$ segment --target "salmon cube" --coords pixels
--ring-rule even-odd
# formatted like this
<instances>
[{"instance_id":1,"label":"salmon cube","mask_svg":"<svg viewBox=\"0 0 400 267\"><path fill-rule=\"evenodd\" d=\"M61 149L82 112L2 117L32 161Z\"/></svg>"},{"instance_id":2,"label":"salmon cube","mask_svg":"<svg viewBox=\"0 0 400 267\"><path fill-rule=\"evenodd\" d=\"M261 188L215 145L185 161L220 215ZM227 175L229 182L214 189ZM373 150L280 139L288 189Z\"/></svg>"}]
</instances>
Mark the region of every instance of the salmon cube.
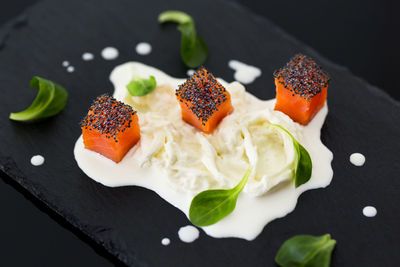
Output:
<instances>
[{"instance_id":1,"label":"salmon cube","mask_svg":"<svg viewBox=\"0 0 400 267\"><path fill-rule=\"evenodd\" d=\"M126 154L140 139L140 130L137 112L130 106L118 101L112 97L105 94L100 96L94 101L89 110L88 113L81 122L82 135L85 148L96 152L112 160L117 163L121 161Z\"/></svg>"},{"instance_id":2,"label":"salmon cube","mask_svg":"<svg viewBox=\"0 0 400 267\"><path fill-rule=\"evenodd\" d=\"M233 110L231 102L231 97L229 93L215 77L203 67L200 67L191 77L176 90L176 95L181 107L182 115L182 119L196 128L201 131L208 134L212 133L224 117L230 114Z\"/></svg>"},{"instance_id":3,"label":"salmon cube","mask_svg":"<svg viewBox=\"0 0 400 267\"><path fill-rule=\"evenodd\" d=\"M275 83L276 87L276 103L274 109L282 112L289 116L293 120L303 125L307 125L324 105L327 97L327 92L329 79L328 74L309 57L299 54L294 57L282 68L274 72Z\"/></svg>"}]
</instances>

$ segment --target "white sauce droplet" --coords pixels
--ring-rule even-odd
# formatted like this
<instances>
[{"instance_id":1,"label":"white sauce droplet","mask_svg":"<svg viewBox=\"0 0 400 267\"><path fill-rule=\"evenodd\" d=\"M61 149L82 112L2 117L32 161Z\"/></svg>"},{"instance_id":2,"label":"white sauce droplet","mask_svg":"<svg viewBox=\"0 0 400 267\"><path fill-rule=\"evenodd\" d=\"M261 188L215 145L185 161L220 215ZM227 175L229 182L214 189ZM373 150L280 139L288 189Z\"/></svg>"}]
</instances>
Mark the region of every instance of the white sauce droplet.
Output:
<instances>
[{"instance_id":1,"label":"white sauce droplet","mask_svg":"<svg viewBox=\"0 0 400 267\"><path fill-rule=\"evenodd\" d=\"M34 155L31 159L31 164L34 166L39 166L43 164L45 160L43 156L39 155Z\"/></svg>"},{"instance_id":2,"label":"white sauce droplet","mask_svg":"<svg viewBox=\"0 0 400 267\"><path fill-rule=\"evenodd\" d=\"M191 69L190 69L188 70L187 71L187 75L190 76L194 74L195 70Z\"/></svg>"},{"instance_id":3,"label":"white sauce droplet","mask_svg":"<svg viewBox=\"0 0 400 267\"><path fill-rule=\"evenodd\" d=\"M136 50L137 54L142 55L147 55L151 53L152 48L150 44L145 42L141 42L136 45Z\"/></svg>"},{"instance_id":4,"label":"white sauce droplet","mask_svg":"<svg viewBox=\"0 0 400 267\"><path fill-rule=\"evenodd\" d=\"M68 72L71 73L75 71L75 68L73 66L69 66L67 69Z\"/></svg>"},{"instance_id":5,"label":"white sauce droplet","mask_svg":"<svg viewBox=\"0 0 400 267\"><path fill-rule=\"evenodd\" d=\"M243 84L248 84L252 83L255 79L261 75L261 71L259 68L240 62L236 60L230 60L228 64L231 69L235 70L234 77L235 79Z\"/></svg>"},{"instance_id":6,"label":"white sauce droplet","mask_svg":"<svg viewBox=\"0 0 400 267\"><path fill-rule=\"evenodd\" d=\"M367 206L363 208L363 212L364 216L368 217L372 217L376 216L377 212L376 208L372 206Z\"/></svg>"},{"instance_id":7,"label":"white sauce droplet","mask_svg":"<svg viewBox=\"0 0 400 267\"><path fill-rule=\"evenodd\" d=\"M165 246L168 246L170 243L170 239L168 238L164 238L161 240L161 244Z\"/></svg>"},{"instance_id":8,"label":"white sauce droplet","mask_svg":"<svg viewBox=\"0 0 400 267\"><path fill-rule=\"evenodd\" d=\"M190 243L196 240L199 236L199 230L193 226L189 225L183 227L181 227L178 232L179 237L181 241L188 243Z\"/></svg>"},{"instance_id":9,"label":"white sauce droplet","mask_svg":"<svg viewBox=\"0 0 400 267\"><path fill-rule=\"evenodd\" d=\"M350 155L350 161L353 165L358 166L363 166L365 162L365 160L366 160L364 155L360 153L354 153Z\"/></svg>"},{"instance_id":10,"label":"white sauce droplet","mask_svg":"<svg viewBox=\"0 0 400 267\"><path fill-rule=\"evenodd\" d=\"M119 55L119 51L116 48L112 47L107 47L103 49L101 53L102 57L106 60L112 60L116 59Z\"/></svg>"},{"instance_id":11,"label":"white sauce droplet","mask_svg":"<svg viewBox=\"0 0 400 267\"><path fill-rule=\"evenodd\" d=\"M94 59L94 55L92 53L86 52L83 54L82 55L82 59L85 61L89 61Z\"/></svg>"},{"instance_id":12,"label":"white sauce droplet","mask_svg":"<svg viewBox=\"0 0 400 267\"><path fill-rule=\"evenodd\" d=\"M70 61L63 61L62 64L63 67L68 67L70 63L68 62Z\"/></svg>"}]
</instances>

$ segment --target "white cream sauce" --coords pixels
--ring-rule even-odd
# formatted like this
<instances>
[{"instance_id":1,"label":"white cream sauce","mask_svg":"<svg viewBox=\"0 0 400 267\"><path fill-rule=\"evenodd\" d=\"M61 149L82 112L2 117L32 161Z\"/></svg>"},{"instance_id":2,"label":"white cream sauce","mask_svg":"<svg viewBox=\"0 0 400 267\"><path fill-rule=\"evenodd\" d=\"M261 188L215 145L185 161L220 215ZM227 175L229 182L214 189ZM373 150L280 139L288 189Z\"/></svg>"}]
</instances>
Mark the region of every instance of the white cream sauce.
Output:
<instances>
[{"instance_id":1,"label":"white cream sauce","mask_svg":"<svg viewBox=\"0 0 400 267\"><path fill-rule=\"evenodd\" d=\"M354 153L350 155L350 161L353 165L358 166L359 166L359 167L364 165L365 161L366 160L364 155L360 153Z\"/></svg>"},{"instance_id":2,"label":"white cream sauce","mask_svg":"<svg viewBox=\"0 0 400 267\"><path fill-rule=\"evenodd\" d=\"M252 240L260 233L266 224L273 220L284 216L294 210L299 196L303 191L328 186L334 174L331 167L332 153L320 142L320 131L328 111L327 107L322 108L312 121L305 127L293 122L289 117L282 113L274 110L274 99L266 101L259 99L247 92L240 83L234 82L229 84L219 79L231 95L234 112L225 118L211 136L204 134L182 121L180 108L174 94L175 90L186 79L177 79L169 76L159 70L137 62L129 62L115 68L109 77L115 86L114 97L131 105L138 111L141 134L141 140L118 164L92 151L85 149L81 137L77 140L74 151L76 161L81 169L91 178L110 187L132 185L141 186L154 191L167 201L188 215L191 200L198 192L212 188L230 188L236 185L249 165L256 166L244 190L240 195L234 212L217 223L202 229L209 235L215 237L236 237ZM296 189L291 179L295 153L291 140L287 135L273 128L266 127L271 123L282 125L306 148L310 155L313 163L312 178L305 184ZM158 86L153 92L143 97L132 97L127 93L126 86L134 76L148 77L155 76Z\"/></svg>"},{"instance_id":3,"label":"white cream sauce","mask_svg":"<svg viewBox=\"0 0 400 267\"><path fill-rule=\"evenodd\" d=\"M190 76L194 74L195 70L191 69L189 69L189 71L188 69L186 73L188 77L189 76Z\"/></svg>"},{"instance_id":4,"label":"white cream sauce","mask_svg":"<svg viewBox=\"0 0 400 267\"><path fill-rule=\"evenodd\" d=\"M44 158L43 156L39 155L34 155L31 159L30 161L33 166L39 166L43 164L44 164L45 159Z\"/></svg>"},{"instance_id":5,"label":"white cream sauce","mask_svg":"<svg viewBox=\"0 0 400 267\"><path fill-rule=\"evenodd\" d=\"M68 67L70 63L68 62L70 61L66 61L66 60L62 62L62 66L64 67Z\"/></svg>"},{"instance_id":6,"label":"white cream sauce","mask_svg":"<svg viewBox=\"0 0 400 267\"><path fill-rule=\"evenodd\" d=\"M142 55L146 55L150 54L152 50L152 46L149 43L145 42L141 42L136 45L136 50L137 54Z\"/></svg>"},{"instance_id":7,"label":"white cream sauce","mask_svg":"<svg viewBox=\"0 0 400 267\"><path fill-rule=\"evenodd\" d=\"M94 59L94 55L92 53L86 52L82 54L82 59L85 61L90 61Z\"/></svg>"},{"instance_id":8,"label":"white cream sauce","mask_svg":"<svg viewBox=\"0 0 400 267\"><path fill-rule=\"evenodd\" d=\"M179 235L180 240L186 243L190 243L195 241L199 236L199 230L195 227L191 225L186 225L188 226L181 227L178 232L178 237Z\"/></svg>"},{"instance_id":9,"label":"white cream sauce","mask_svg":"<svg viewBox=\"0 0 400 267\"><path fill-rule=\"evenodd\" d=\"M112 60L116 59L119 55L119 51L116 48L112 47L107 47L103 49L101 53L102 57L106 60Z\"/></svg>"},{"instance_id":10,"label":"white cream sauce","mask_svg":"<svg viewBox=\"0 0 400 267\"><path fill-rule=\"evenodd\" d=\"M161 244L165 246L168 246L170 243L170 239L168 238L164 238L161 240Z\"/></svg>"},{"instance_id":11,"label":"white cream sauce","mask_svg":"<svg viewBox=\"0 0 400 267\"><path fill-rule=\"evenodd\" d=\"M376 208L372 206L367 206L363 208L363 212L364 216L368 217L372 217L376 216L377 212Z\"/></svg>"},{"instance_id":12,"label":"white cream sauce","mask_svg":"<svg viewBox=\"0 0 400 267\"><path fill-rule=\"evenodd\" d=\"M235 70L234 76L235 80L244 84L248 84L253 83L255 79L261 75L261 71L259 68L249 65L246 64L236 60L231 60L228 62L228 66L234 70Z\"/></svg>"},{"instance_id":13,"label":"white cream sauce","mask_svg":"<svg viewBox=\"0 0 400 267\"><path fill-rule=\"evenodd\" d=\"M71 73L75 71L75 70L74 66L68 66L67 68L67 72Z\"/></svg>"}]
</instances>

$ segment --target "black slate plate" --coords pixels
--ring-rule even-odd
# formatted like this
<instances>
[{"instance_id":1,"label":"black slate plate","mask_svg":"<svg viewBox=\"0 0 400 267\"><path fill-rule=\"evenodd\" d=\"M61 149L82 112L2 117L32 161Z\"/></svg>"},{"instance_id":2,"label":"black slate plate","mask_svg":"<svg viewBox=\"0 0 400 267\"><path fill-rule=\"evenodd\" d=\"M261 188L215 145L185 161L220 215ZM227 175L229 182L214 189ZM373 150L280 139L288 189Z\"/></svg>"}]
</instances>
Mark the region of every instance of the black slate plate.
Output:
<instances>
[{"instance_id":1,"label":"black slate plate","mask_svg":"<svg viewBox=\"0 0 400 267\"><path fill-rule=\"evenodd\" d=\"M0 79L2 87L0 102L0 136L2 140L0 152L0 169L73 225L128 265L143 266L274 266L273 258L281 243L292 235L304 233L311 234L331 233L338 242L333 258L333 266L394 266L399 260L400 185L399 172L400 105L378 89L355 77L346 69L330 62L308 47L294 39L269 22L234 4L208 0L189 3L182 0L168 1L75 1L43 1L27 11L25 15L0 32ZM131 60L137 60L159 68L174 76L184 77L186 70L179 58L179 35L174 26L160 26L157 22L157 13L167 9L181 9L193 15L199 31L209 45L210 56L206 66L218 76L233 81L233 71L226 66L229 59L236 59L261 68L264 74L248 87L249 91L263 99L274 98L273 70L281 66L298 51L314 57L331 75L332 79L329 89L329 114L322 132L322 140L334 153L334 180L328 188L307 192L302 195L294 212L269 224L255 241L250 242L239 239L213 239L202 233L198 241L190 244L181 243L176 235L179 227L189 223L183 214L150 191L136 187L107 188L86 177L77 166L73 157L73 145L80 132L78 124L94 96L114 90L107 77L115 65ZM70 94L68 107L58 116L35 123L18 123L8 120L8 112L23 110L37 94L27 84L33 75L47 77L65 86ZM105 46L116 46L121 56L115 61L104 61L99 54ZM361 152L367 156L367 164L359 169L349 163L348 156L354 152ZM148 56L136 55L134 48L139 41L151 42L154 51ZM44 154L47 163L40 167L33 167L28 160L35 154ZM377 207L378 215L372 219L364 217L361 211L366 204ZM80 57L87 50L97 55L94 61L84 63ZM69 74L61 65L62 60L69 60L77 70ZM161 246L160 239L166 236L173 242L167 247ZM335 45L333 36L326 45Z\"/></svg>"}]
</instances>

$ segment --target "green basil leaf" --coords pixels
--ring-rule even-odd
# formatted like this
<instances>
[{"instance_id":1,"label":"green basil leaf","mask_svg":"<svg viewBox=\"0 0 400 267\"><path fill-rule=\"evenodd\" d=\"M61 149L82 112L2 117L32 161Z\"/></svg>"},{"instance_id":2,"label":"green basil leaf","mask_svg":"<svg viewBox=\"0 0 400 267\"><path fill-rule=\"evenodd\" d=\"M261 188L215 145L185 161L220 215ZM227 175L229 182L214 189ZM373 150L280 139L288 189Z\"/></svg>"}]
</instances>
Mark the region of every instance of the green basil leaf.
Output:
<instances>
[{"instance_id":1,"label":"green basil leaf","mask_svg":"<svg viewBox=\"0 0 400 267\"><path fill-rule=\"evenodd\" d=\"M307 182L308 182L311 177L312 171L312 162L309 154L307 151L302 145L298 143L298 151L299 157L298 162L296 166L295 173L295 187L297 187Z\"/></svg>"},{"instance_id":2,"label":"green basil leaf","mask_svg":"<svg viewBox=\"0 0 400 267\"><path fill-rule=\"evenodd\" d=\"M130 95L135 96L143 96L148 94L152 92L155 88L157 84L154 76L150 76L149 79L141 78L133 78L130 83L126 86Z\"/></svg>"},{"instance_id":3,"label":"green basil leaf","mask_svg":"<svg viewBox=\"0 0 400 267\"><path fill-rule=\"evenodd\" d=\"M240 182L232 189L222 190L223 189L215 190L208 190L201 192L194 197L191 203L189 214L189 218L192 223L197 226L201 227L210 225L214 224L222 219L231 213L235 209L238 196L243 189L252 171L252 168L248 168Z\"/></svg>"},{"instance_id":4,"label":"green basil leaf","mask_svg":"<svg viewBox=\"0 0 400 267\"><path fill-rule=\"evenodd\" d=\"M178 30L180 30L182 34L181 39L181 56L184 62L188 67L192 68L196 68L203 64L207 58L208 52L208 48L206 44L202 38L196 34L196 32L194 28L194 24L189 23L185 23L178 26Z\"/></svg>"},{"instance_id":5,"label":"green basil leaf","mask_svg":"<svg viewBox=\"0 0 400 267\"><path fill-rule=\"evenodd\" d=\"M55 115L64 109L67 101L68 95L67 91L61 86L49 80L35 76L30 80L30 86L35 89L40 89L34 101L28 108L23 111L16 113L10 113L9 117L11 120L22 121L27 121L42 118L50 117Z\"/></svg>"},{"instance_id":6,"label":"green basil leaf","mask_svg":"<svg viewBox=\"0 0 400 267\"><path fill-rule=\"evenodd\" d=\"M336 240L333 240L329 234L326 234L321 236L301 235L294 236L283 243L278 252L275 258L275 262L282 267L329 267L331 260L331 255L336 243Z\"/></svg>"},{"instance_id":7,"label":"green basil leaf","mask_svg":"<svg viewBox=\"0 0 400 267\"><path fill-rule=\"evenodd\" d=\"M208 54L208 49L207 45L201 37L197 35L194 22L192 18L187 14L183 12L179 11L165 11L159 15L158 19L160 23L169 22L174 22L179 24L177 29L181 32L181 56L183 61L188 67L193 68L199 67L201 65L206 61Z\"/></svg>"},{"instance_id":8,"label":"green basil leaf","mask_svg":"<svg viewBox=\"0 0 400 267\"><path fill-rule=\"evenodd\" d=\"M275 127L283 131L288 135L289 135L292 140L294 147L296 151L296 155L294 165L295 163L294 172L294 177L295 187L298 187L303 184L307 182L308 182L311 177L312 171L312 163L311 158L309 154L305 148L295 139L291 133L281 126L276 124L270 124L271 127Z\"/></svg>"}]
</instances>

